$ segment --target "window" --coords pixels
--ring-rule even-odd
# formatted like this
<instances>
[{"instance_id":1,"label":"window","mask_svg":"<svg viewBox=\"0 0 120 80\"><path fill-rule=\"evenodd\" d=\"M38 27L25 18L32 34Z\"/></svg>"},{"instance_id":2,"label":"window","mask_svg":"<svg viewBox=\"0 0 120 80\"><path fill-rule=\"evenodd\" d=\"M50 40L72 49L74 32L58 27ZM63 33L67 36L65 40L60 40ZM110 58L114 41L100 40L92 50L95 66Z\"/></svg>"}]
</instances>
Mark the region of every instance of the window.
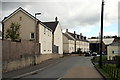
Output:
<instances>
[{"instance_id":1,"label":"window","mask_svg":"<svg viewBox=\"0 0 120 80\"><path fill-rule=\"evenodd\" d=\"M48 29L48 37L50 33L50 32Z\"/></svg>"},{"instance_id":2,"label":"window","mask_svg":"<svg viewBox=\"0 0 120 80\"><path fill-rule=\"evenodd\" d=\"M44 26L44 35L46 32L46 28Z\"/></svg>"},{"instance_id":3,"label":"window","mask_svg":"<svg viewBox=\"0 0 120 80\"><path fill-rule=\"evenodd\" d=\"M30 39L34 39L34 33L32 31L30 34Z\"/></svg>"},{"instance_id":4,"label":"window","mask_svg":"<svg viewBox=\"0 0 120 80\"><path fill-rule=\"evenodd\" d=\"M19 20L22 21L22 17L19 17Z\"/></svg>"}]
</instances>

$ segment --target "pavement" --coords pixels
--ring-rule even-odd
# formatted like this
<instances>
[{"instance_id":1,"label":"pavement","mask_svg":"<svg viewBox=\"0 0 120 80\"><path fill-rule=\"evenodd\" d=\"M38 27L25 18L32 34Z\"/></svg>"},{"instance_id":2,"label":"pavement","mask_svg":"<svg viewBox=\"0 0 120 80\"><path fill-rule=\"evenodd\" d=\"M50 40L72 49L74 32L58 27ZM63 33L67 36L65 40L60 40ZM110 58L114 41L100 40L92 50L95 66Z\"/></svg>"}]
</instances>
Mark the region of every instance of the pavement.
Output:
<instances>
[{"instance_id":1,"label":"pavement","mask_svg":"<svg viewBox=\"0 0 120 80\"><path fill-rule=\"evenodd\" d=\"M26 67L18 70L12 71L5 73L2 74L2 78L20 78L28 75L33 74L46 68L56 64L62 61L63 59L64 58L60 58L58 59L51 59L44 61L41 63L34 66Z\"/></svg>"},{"instance_id":2,"label":"pavement","mask_svg":"<svg viewBox=\"0 0 120 80\"><path fill-rule=\"evenodd\" d=\"M22 76L23 80L25 79L29 79L34 80L36 78L38 80L44 80L46 78L47 80L51 80L50 78L54 78L53 80L65 80L63 79L72 80L82 80L80 79L89 80L104 80L102 76L99 73L94 67L95 66L91 63L90 59L93 57L91 57L76 56L72 57L66 57L57 59L53 59L45 61L40 64L35 66L29 67L14 71L3 74L3 77L6 78L21 78Z\"/></svg>"}]
</instances>

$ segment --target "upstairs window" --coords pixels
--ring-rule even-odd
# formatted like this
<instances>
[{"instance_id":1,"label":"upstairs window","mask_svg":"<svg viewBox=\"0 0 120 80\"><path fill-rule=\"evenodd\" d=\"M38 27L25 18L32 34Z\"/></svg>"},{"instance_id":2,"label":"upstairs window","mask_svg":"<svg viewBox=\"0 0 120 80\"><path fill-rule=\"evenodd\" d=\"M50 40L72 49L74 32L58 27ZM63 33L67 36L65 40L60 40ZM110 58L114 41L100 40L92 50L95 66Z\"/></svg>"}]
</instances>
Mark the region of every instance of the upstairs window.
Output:
<instances>
[{"instance_id":1,"label":"upstairs window","mask_svg":"<svg viewBox=\"0 0 120 80\"><path fill-rule=\"evenodd\" d=\"M44 34L46 34L46 28L44 26Z\"/></svg>"},{"instance_id":2,"label":"upstairs window","mask_svg":"<svg viewBox=\"0 0 120 80\"><path fill-rule=\"evenodd\" d=\"M22 17L19 17L19 20L22 21Z\"/></svg>"},{"instance_id":3,"label":"upstairs window","mask_svg":"<svg viewBox=\"0 0 120 80\"><path fill-rule=\"evenodd\" d=\"M30 34L30 39L34 39L34 33L32 31Z\"/></svg>"}]
</instances>

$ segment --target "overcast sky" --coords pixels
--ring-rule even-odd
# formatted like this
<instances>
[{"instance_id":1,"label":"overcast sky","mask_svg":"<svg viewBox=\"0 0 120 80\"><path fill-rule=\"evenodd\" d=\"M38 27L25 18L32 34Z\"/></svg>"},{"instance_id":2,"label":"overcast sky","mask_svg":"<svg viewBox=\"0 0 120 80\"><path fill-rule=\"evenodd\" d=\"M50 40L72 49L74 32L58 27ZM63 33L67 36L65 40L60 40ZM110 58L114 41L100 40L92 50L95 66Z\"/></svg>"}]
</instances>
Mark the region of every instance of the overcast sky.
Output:
<instances>
[{"instance_id":1,"label":"overcast sky","mask_svg":"<svg viewBox=\"0 0 120 80\"><path fill-rule=\"evenodd\" d=\"M2 7L0 10L0 20L1 20L6 16L7 16L14 11L19 7L21 7L26 10L31 14L33 15L37 12L41 12L42 14L39 16L36 17L42 21L54 21L56 16L58 17L58 21L59 20L62 27L63 32L65 32L65 29L69 29L70 32L72 32L76 31L76 33L83 33L83 35L89 37L94 36L98 36L100 31L100 26L101 4L102 0L20 0L16 2L16 0L2 0L0 4L0 8L2 5ZM118 4L119 0L105 0L104 17L104 35L118 35Z\"/></svg>"}]
</instances>

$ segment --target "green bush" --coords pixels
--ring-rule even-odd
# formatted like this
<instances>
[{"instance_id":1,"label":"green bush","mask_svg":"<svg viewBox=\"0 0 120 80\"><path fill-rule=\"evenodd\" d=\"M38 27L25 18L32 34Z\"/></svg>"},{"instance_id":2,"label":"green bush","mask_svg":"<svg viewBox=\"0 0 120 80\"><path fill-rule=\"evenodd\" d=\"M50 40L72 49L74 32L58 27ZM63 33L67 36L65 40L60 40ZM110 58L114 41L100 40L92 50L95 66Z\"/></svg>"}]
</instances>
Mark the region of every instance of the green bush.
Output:
<instances>
[{"instance_id":1,"label":"green bush","mask_svg":"<svg viewBox=\"0 0 120 80\"><path fill-rule=\"evenodd\" d=\"M116 67L119 68L120 68L120 56L115 56L116 63Z\"/></svg>"},{"instance_id":2,"label":"green bush","mask_svg":"<svg viewBox=\"0 0 120 80\"><path fill-rule=\"evenodd\" d=\"M94 57L93 57L92 61L97 62L101 61L100 60L100 57L96 56ZM107 61L107 56L102 56L102 61Z\"/></svg>"}]
</instances>

